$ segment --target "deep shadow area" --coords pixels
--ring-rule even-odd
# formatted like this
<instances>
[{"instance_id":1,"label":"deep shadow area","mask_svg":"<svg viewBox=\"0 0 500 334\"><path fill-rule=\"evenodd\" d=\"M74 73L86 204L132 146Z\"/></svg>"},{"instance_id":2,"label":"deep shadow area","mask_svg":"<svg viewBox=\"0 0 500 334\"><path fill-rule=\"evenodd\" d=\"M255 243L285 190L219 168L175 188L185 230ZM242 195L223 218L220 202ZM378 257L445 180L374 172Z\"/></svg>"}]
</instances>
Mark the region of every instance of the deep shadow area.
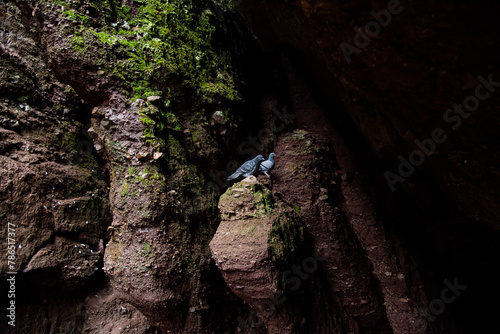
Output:
<instances>
[{"instance_id":1,"label":"deep shadow area","mask_svg":"<svg viewBox=\"0 0 500 334\"><path fill-rule=\"evenodd\" d=\"M496 315L499 309L497 301L500 296L500 288L497 283L500 279L500 270L497 264L500 258L500 234L476 221L465 216L455 204L449 200L427 172L424 166L416 171L407 182L411 185L391 193L382 175L389 167L387 162L376 157L371 151L365 139L343 109L342 104L334 97L326 95L292 48L287 45L281 48L302 78L334 128L341 135L354 158L354 162L362 173L356 176L362 179L365 190L369 193L373 202L377 204L377 211L393 243L397 253L411 264L407 269L407 280L410 284L414 275L422 277L430 304L421 306L428 311L428 320L438 333L454 333L491 332L497 329ZM451 292L450 285L460 287L456 299ZM444 289L449 289L443 295L454 300L448 303L441 303Z\"/></svg>"}]
</instances>

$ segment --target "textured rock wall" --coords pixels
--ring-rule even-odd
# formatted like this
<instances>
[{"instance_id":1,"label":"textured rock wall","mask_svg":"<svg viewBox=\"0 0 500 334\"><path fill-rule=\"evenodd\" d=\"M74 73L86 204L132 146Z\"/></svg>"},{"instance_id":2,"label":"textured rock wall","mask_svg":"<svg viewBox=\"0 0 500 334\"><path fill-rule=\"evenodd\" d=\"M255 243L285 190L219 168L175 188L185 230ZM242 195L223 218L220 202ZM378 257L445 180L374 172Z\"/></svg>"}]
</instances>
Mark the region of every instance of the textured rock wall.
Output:
<instances>
[{"instance_id":1,"label":"textured rock wall","mask_svg":"<svg viewBox=\"0 0 500 334\"><path fill-rule=\"evenodd\" d=\"M21 15L19 9L9 4L2 4L2 12L6 16L2 23L2 110L1 148L2 170L2 204L1 214L5 227L2 231L2 242L7 243L7 223L15 224L16 228L16 269L35 275L39 272L52 276L50 284L75 288L95 274L98 269L99 258L102 254L106 228L110 220L109 205L107 199L106 174L92 154L92 147L82 131L90 119L80 114L88 110L82 103L72 88L56 80L45 65L30 34L21 23ZM2 261L1 266L2 272L9 271L6 262Z\"/></svg>"},{"instance_id":2,"label":"textured rock wall","mask_svg":"<svg viewBox=\"0 0 500 334\"><path fill-rule=\"evenodd\" d=\"M70 332L127 331L155 332L160 328L177 331L219 331L233 326L218 309L222 303L234 303L230 313L248 314L248 307L230 294L224 301L216 296L230 293L218 272L213 270L208 245L217 223L217 192L211 188L204 189L209 171L223 168L220 156L235 132L238 110L232 113L239 100L229 49L220 46L227 31L204 4L179 1L165 6L153 0L146 3L94 1L20 1L1 4L1 106L2 110L1 137L2 189L1 193L2 245L6 247L8 222L16 227L16 269L18 275L18 324L14 331L20 333ZM224 118L215 123L211 118L217 107ZM4 278L8 269L2 260L0 269ZM174 48L158 42L184 44ZM158 39L167 33L172 39ZM188 5L190 10L173 8ZM64 310L79 310L68 315Z\"/></svg>"},{"instance_id":3,"label":"textured rock wall","mask_svg":"<svg viewBox=\"0 0 500 334\"><path fill-rule=\"evenodd\" d=\"M241 19L232 11L209 11L209 2L172 1L167 5L160 1L6 1L0 4L0 192L1 246L6 249L7 223L15 225L18 280L18 325L14 333L211 332L298 332L411 333L458 332L457 322L469 329L489 329L496 310L483 296L498 296L497 279L498 239L482 227L498 228L496 132L498 96L492 93L458 129L447 129L448 138L392 195L383 175L386 168L397 172L398 154L405 156L442 123L443 112L476 91L478 75L497 77L498 32L493 10L482 3L402 3L404 9L348 63L339 45L344 41L355 44L353 27L371 21L370 10L385 10L385 2L293 1L242 1L242 12L266 51L284 48L300 58L295 69L305 73L319 105L285 60L256 51ZM251 275L243 278L224 267L237 244L222 235L234 227L221 206L223 224L216 204L227 186L221 181L232 168L252 154L274 151L279 155L270 183L276 212L302 217L304 233L287 244L286 230L272 230L279 220L267 221L267 238L258 239L261 252L258 284L250 286ZM443 278L457 275L471 288L436 319L429 315L428 302L441 294ZM274 312L262 308L257 301L282 299L285 292L286 302L273 302ZM235 259L237 271L246 272L245 254ZM224 245L228 259L219 259L219 251L208 247ZM276 108L287 109L293 122L282 118ZM5 284L6 262L0 261L3 290ZM268 205L258 198L256 209ZM1 332L13 331L1 322Z\"/></svg>"}]
</instances>

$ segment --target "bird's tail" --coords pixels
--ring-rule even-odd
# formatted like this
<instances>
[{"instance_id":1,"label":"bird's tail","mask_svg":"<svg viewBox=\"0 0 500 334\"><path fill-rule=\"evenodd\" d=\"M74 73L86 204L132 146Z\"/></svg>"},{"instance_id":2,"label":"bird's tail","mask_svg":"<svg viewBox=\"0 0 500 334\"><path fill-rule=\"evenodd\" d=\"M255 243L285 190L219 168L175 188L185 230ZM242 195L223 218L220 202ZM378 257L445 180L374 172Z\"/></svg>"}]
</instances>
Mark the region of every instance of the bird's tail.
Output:
<instances>
[{"instance_id":1,"label":"bird's tail","mask_svg":"<svg viewBox=\"0 0 500 334\"><path fill-rule=\"evenodd\" d=\"M238 177L239 175L239 174L235 172L236 173L234 173L227 178L226 181L230 181Z\"/></svg>"}]
</instances>

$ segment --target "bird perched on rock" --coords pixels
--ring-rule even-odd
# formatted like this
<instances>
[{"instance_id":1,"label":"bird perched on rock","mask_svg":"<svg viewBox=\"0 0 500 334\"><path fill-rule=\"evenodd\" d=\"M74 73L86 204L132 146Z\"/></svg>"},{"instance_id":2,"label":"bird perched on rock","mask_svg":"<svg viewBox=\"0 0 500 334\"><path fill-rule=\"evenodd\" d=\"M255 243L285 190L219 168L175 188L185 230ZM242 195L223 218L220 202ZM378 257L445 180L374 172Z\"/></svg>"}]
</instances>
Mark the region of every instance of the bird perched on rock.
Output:
<instances>
[{"instance_id":1,"label":"bird perched on rock","mask_svg":"<svg viewBox=\"0 0 500 334\"><path fill-rule=\"evenodd\" d=\"M227 178L227 182L228 181L235 179L240 176L247 177L253 174L257 171L258 171L260 163L264 160L263 156L261 155L257 155L256 157L251 160L247 161L242 165L231 175Z\"/></svg>"},{"instance_id":2,"label":"bird perched on rock","mask_svg":"<svg viewBox=\"0 0 500 334\"><path fill-rule=\"evenodd\" d=\"M262 162L261 163L259 167L259 172L266 175L267 177L271 177L268 174L274 166L275 164L274 157L276 156L275 153L271 153L268 159Z\"/></svg>"}]
</instances>

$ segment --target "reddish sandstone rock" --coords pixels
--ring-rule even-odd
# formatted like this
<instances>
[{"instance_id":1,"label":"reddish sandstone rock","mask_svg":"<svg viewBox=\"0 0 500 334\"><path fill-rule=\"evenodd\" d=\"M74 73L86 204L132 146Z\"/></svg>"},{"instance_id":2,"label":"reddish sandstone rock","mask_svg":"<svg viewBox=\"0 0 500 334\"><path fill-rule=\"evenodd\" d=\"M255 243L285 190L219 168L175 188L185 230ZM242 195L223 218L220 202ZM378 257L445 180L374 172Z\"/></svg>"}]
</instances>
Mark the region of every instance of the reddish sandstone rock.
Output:
<instances>
[{"instance_id":1,"label":"reddish sandstone rock","mask_svg":"<svg viewBox=\"0 0 500 334\"><path fill-rule=\"evenodd\" d=\"M273 197L269 189L257 180L253 175L234 185L220 197L219 206L222 220L210 244L212 255L227 284L236 295L253 308L264 322L269 333L292 333L291 329L294 321L287 312L278 311L280 295L283 288L282 276L283 272L283 260L290 261L295 256L302 246L304 235L302 222L296 212L290 207Z\"/></svg>"}]
</instances>

